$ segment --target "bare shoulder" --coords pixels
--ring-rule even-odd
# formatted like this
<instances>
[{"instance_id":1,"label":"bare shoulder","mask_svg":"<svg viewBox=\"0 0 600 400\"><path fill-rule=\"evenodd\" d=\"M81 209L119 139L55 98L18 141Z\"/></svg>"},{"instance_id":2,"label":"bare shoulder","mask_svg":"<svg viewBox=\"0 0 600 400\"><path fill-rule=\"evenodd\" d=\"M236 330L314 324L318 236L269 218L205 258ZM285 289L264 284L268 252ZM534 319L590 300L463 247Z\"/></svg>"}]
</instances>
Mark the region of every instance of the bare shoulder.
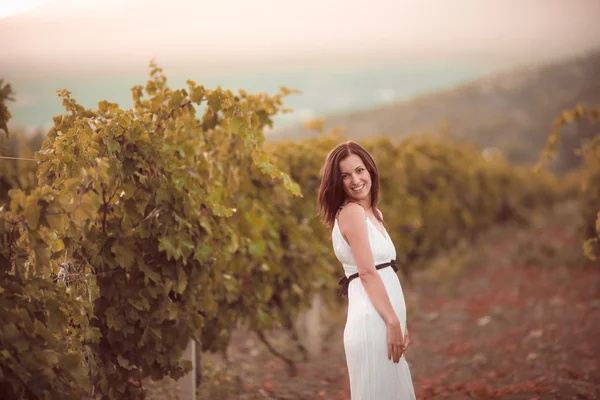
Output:
<instances>
[{"instance_id":1,"label":"bare shoulder","mask_svg":"<svg viewBox=\"0 0 600 400\"><path fill-rule=\"evenodd\" d=\"M340 220L352 220L356 218L362 218L366 215L364 209L359 205L355 203L349 203L344 206L340 212L339 217Z\"/></svg>"},{"instance_id":2,"label":"bare shoulder","mask_svg":"<svg viewBox=\"0 0 600 400\"><path fill-rule=\"evenodd\" d=\"M366 215L364 209L359 205L355 203L350 203L345 206L341 210L338 218L340 229L344 232L350 229L354 229L359 228L362 223L366 225L365 216Z\"/></svg>"},{"instance_id":3,"label":"bare shoulder","mask_svg":"<svg viewBox=\"0 0 600 400\"><path fill-rule=\"evenodd\" d=\"M351 248L356 257L360 257L360 254L370 251L366 213L362 206L355 203L350 203L341 210L339 217L339 228L342 235Z\"/></svg>"},{"instance_id":4,"label":"bare shoulder","mask_svg":"<svg viewBox=\"0 0 600 400\"><path fill-rule=\"evenodd\" d=\"M383 215L380 209L378 208L376 208L376 210L381 218L383 219Z\"/></svg>"}]
</instances>

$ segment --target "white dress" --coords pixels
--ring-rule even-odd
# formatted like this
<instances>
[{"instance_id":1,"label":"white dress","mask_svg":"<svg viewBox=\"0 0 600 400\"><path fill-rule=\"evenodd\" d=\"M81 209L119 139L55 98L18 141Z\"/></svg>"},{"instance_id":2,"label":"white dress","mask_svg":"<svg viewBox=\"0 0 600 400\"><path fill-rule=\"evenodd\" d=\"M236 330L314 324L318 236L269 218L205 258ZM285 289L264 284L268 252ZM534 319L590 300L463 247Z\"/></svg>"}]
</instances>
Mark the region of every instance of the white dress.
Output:
<instances>
[{"instance_id":1,"label":"white dress","mask_svg":"<svg viewBox=\"0 0 600 400\"><path fill-rule=\"evenodd\" d=\"M348 312L343 339L350 382L351 400L407 400L416 399L409 367L403 355L398 364L387 358L387 326L371 302L359 278L355 278L350 283L348 289ZM392 266L378 270L400 322L403 334L406 327L406 306L402 288L398 277ZM396 257L395 247L386 230L384 237L371 220L367 218L368 235L375 265L389 262ZM342 264L346 278L358 272L357 265L349 245L341 234L336 218L332 232L332 242L335 255Z\"/></svg>"}]
</instances>

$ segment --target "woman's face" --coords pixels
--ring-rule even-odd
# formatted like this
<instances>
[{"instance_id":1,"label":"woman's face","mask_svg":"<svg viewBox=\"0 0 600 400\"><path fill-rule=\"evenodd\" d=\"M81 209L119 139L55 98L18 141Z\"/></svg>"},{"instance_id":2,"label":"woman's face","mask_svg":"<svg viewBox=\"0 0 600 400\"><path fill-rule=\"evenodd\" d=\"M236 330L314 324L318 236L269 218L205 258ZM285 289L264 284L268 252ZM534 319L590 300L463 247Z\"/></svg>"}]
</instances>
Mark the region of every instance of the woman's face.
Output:
<instances>
[{"instance_id":1,"label":"woman's face","mask_svg":"<svg viewBox=\"0 0 600 400\"><path fill-rule=\"evenodd\" d=\"M370 201L371 179L369 171L366 168L361 158L357 154L352 154L341 161L339 165L346 197L350 200L358 202Z\"/></svg>"}]
</instances>

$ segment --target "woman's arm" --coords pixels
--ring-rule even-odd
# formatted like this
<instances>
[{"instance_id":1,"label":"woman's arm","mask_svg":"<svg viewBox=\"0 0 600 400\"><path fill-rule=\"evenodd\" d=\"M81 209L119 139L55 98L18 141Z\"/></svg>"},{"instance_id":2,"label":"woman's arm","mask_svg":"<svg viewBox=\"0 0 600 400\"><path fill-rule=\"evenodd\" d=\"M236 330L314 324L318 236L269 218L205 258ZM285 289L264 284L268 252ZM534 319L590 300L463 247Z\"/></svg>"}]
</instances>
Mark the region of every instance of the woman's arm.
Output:
<instances>
[{"instance_id":1,"label":"woman's arm","mask_svg":"<svg viewBox=\"0 0 600 400\"><path fill-rule=\"evenodd\" d=\"M363 286L373 305L388 327L388 358L393 357L394 362L398 362L402 354L404 342L399 320L392 305L382 280L375 266L368 236L366 216L363 208L358 204L350 203L341 210L338 220L341 232L348 241L357 264L359 277Z\"/></svg>"}]
</instances>

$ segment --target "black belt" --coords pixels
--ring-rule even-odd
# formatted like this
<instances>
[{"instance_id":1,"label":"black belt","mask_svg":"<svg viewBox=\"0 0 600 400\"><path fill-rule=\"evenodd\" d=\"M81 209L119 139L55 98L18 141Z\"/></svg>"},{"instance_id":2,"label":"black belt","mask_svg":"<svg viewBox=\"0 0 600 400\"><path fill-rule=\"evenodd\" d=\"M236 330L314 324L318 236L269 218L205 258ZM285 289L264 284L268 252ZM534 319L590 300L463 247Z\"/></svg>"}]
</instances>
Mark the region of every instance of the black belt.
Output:
<instances>
[{"instance_id":1,"label":"black belt","mask_svg":"<svg viewBox=\"0 0 600 400\"><path fill-rule=\"evenodd\" d=\"M348 291L349 283L360 275L358 273L354 273L348 277L345 276L340 279L338 283L341 287L339 293L340 296L348 296ZM396 260L394 259L389 262L377 265L374 267L378 270L391 266L394 270L396 272L399 270L396 264Z\"/></svg>"}]
</instances>

